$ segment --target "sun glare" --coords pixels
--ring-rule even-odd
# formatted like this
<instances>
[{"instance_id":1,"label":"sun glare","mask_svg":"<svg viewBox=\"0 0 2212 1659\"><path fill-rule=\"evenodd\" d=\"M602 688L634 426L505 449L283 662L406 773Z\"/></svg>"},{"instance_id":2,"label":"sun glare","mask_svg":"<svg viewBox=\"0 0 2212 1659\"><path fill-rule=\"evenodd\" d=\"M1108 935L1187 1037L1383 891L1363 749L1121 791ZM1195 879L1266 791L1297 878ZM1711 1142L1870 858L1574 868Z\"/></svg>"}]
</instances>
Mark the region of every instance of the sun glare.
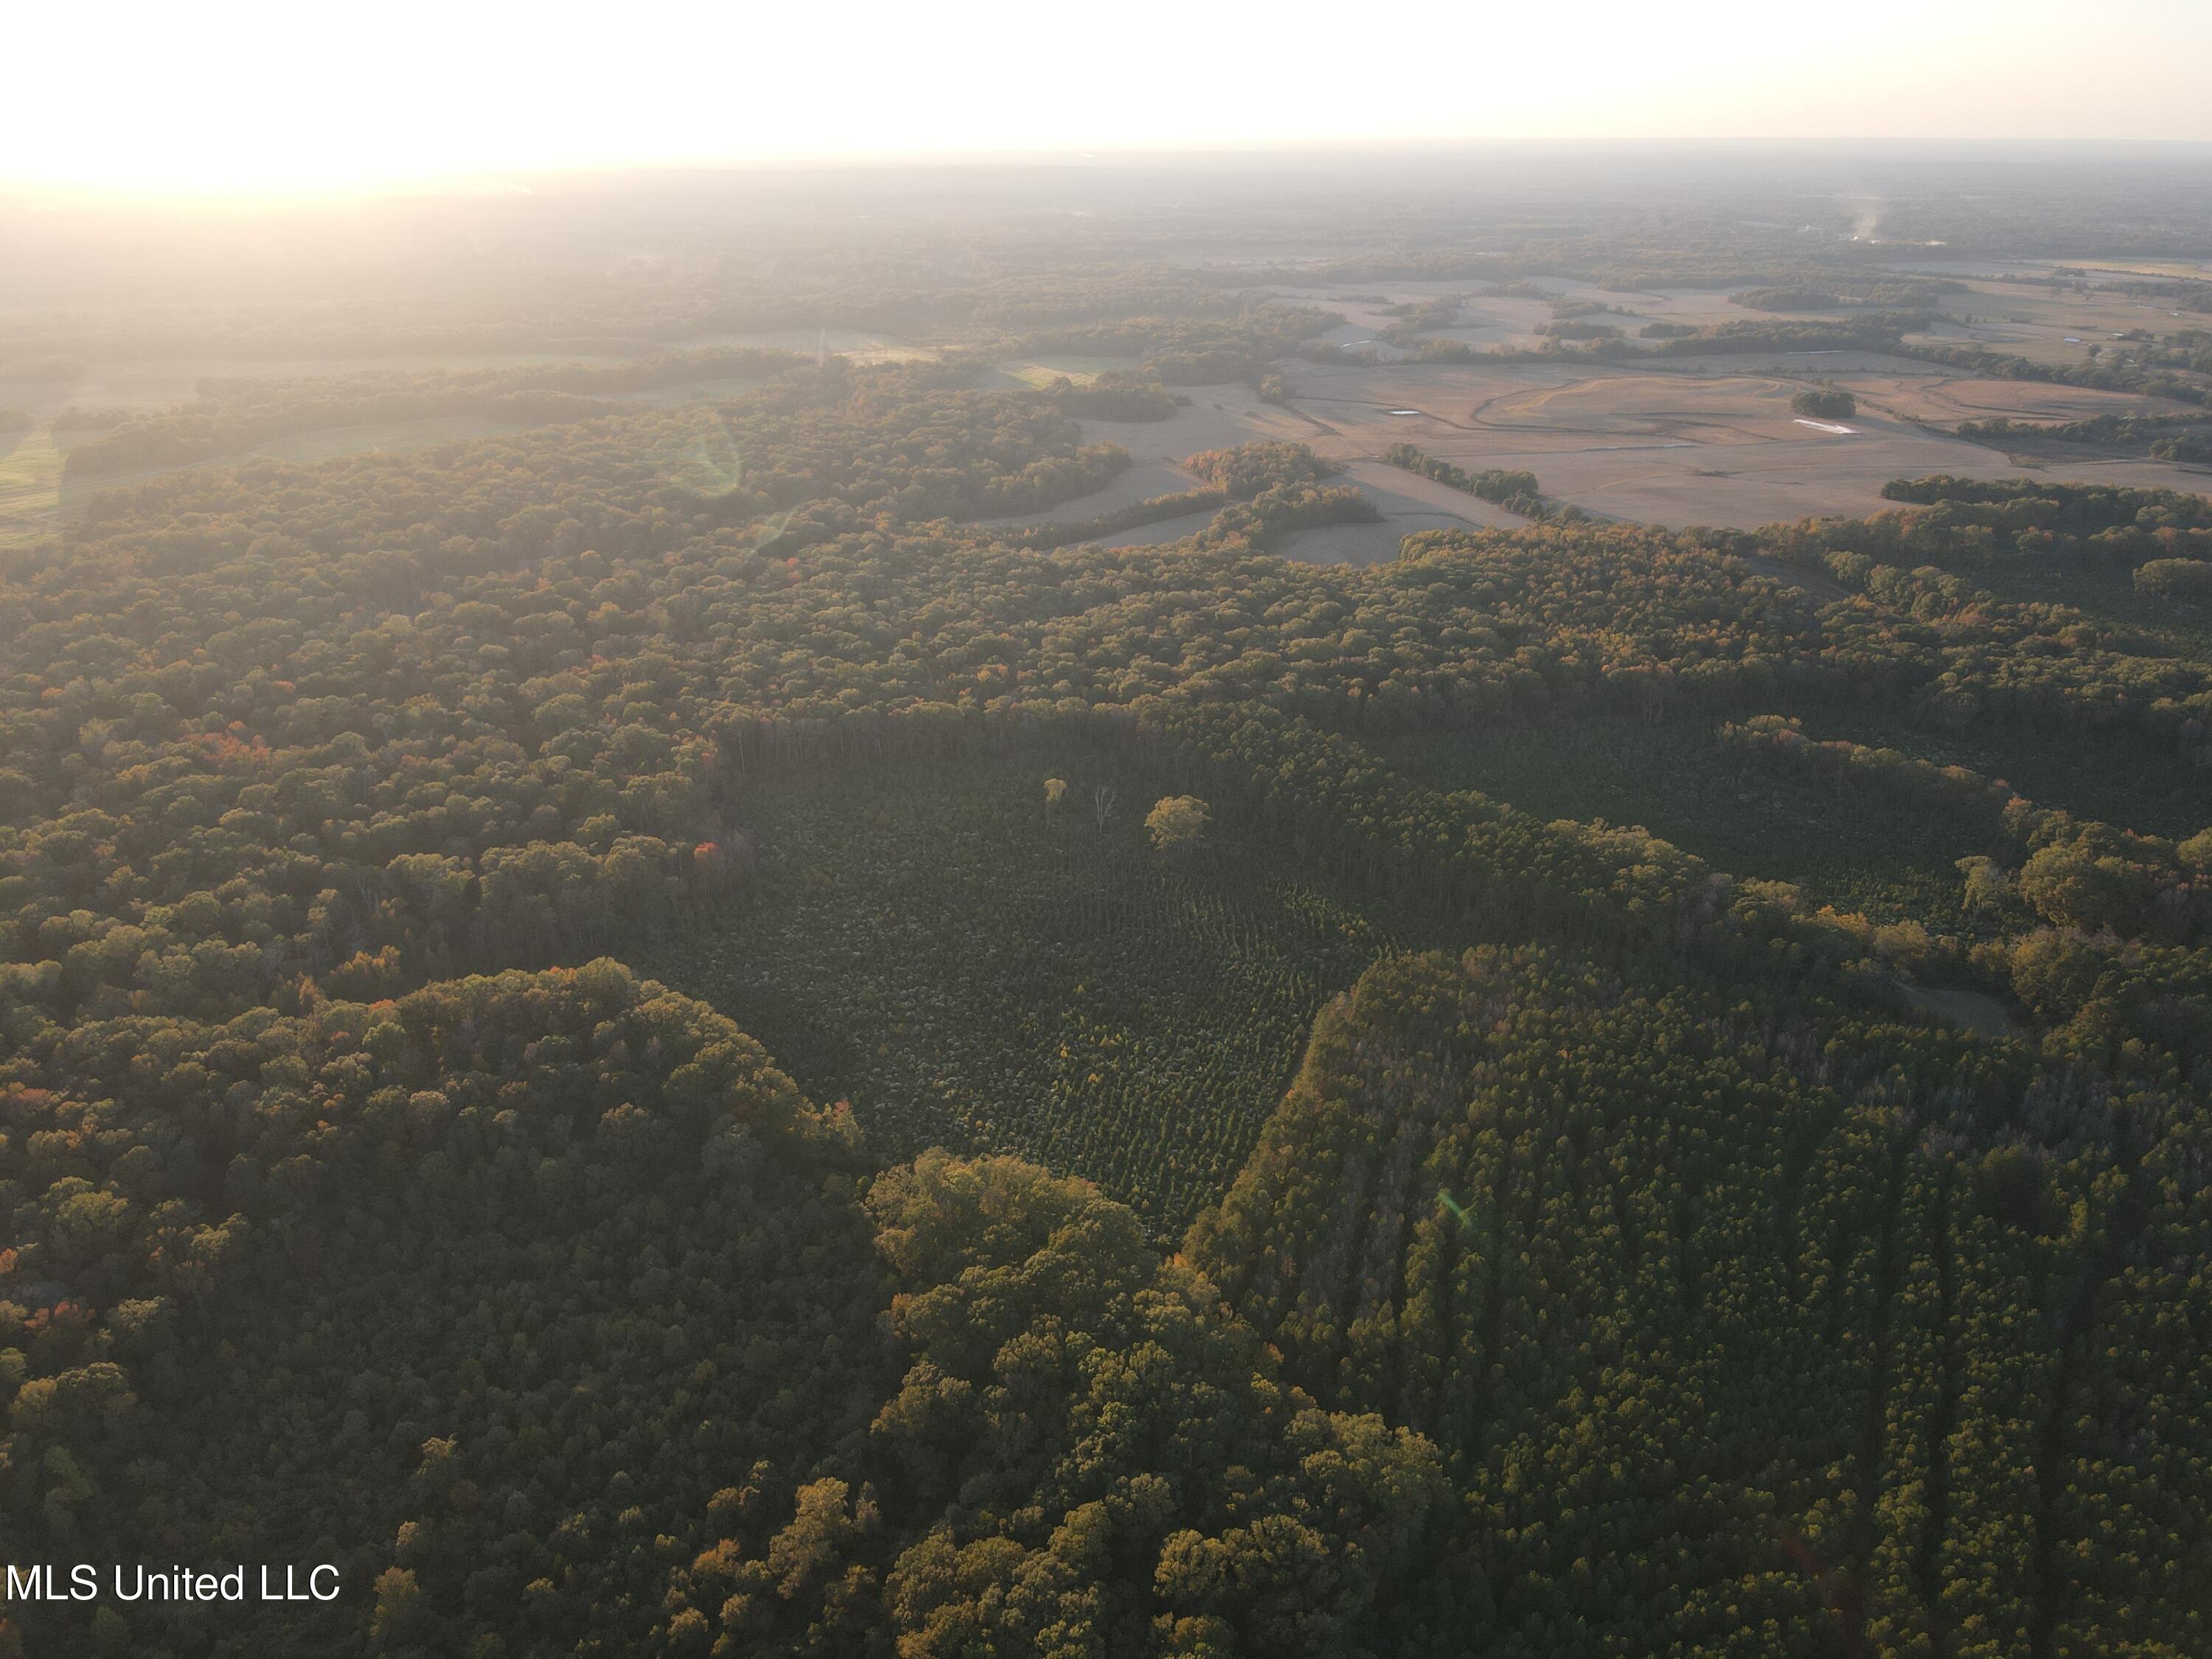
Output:
<instances>
[{"instance_id":1,"label":"sun glare","mask_svg":"<svg viewBox=\"0 0 2212 1659\"><path fill-rule=\"evenodd\" d=\"M1579 8L1571 39L1548 11L1419 2L1394 13L1389 28L1329 44L1314 38L1346 21L1136 1L1097 15L987 1L945 9L864 4L823 13L761 7L430 6L410 0L367 13L237 0L203 9L127 5L93 38L82 10L31 9L10 21L15 71L0 114L0 182L110 195L295 195L526 170L802 157L1485 138L1819 137L2212 139L2212 110L2192 82L2212 52L2212 8L2152 0L2114 9L2089 28L2079 13L2044 3L1929 8L1880 0L1852 13L1795 15L1738 2L1668 9L1597 3ZM2057 73L2070 89L2063 108L2021 99L2017 88Z\"/></svg>"}]
</instances>

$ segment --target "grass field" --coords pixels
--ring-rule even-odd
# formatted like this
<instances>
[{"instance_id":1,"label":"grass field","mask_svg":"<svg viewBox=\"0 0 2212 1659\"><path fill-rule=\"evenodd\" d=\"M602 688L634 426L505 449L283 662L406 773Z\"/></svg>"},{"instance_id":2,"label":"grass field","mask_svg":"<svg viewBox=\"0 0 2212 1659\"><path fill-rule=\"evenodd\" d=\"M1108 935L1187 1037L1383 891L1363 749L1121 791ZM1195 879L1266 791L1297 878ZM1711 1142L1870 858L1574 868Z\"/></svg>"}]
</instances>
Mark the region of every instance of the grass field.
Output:
<instances>
[{"instance_id":1,"label":"grass field","mask_svg":"<svg viewBox=\"0 0 2212 1659\"><path fill-rule=\"evenodd\" d=\"M994 365L999 373L1012 380L1039 389L1048 389L1057 380L1063 378L1078 386L1089 385L1106 372L1135 368L1138 360L1125 357L1054 355L1031 359L1003 362Z\"/></svg>"},{"instance_id":2,"label":"grass field","mask_svg":"<svg viewBox=\"0 0 2212 1659\"><path fill-rule=\"evenodd\" d=\"M1686 720L1653 726L1624 717L1516 726L1475 735L1420 734L1377 746L1409 776L1440 787L1475 789L1540 817L1639 824L1729 873L1796 882L1809 906L1826 904L1882 921L1917 918L1941 930L1961 926L1956 859L1986 849L1973 826L1764 767L1753 769L1722 747L1710 722Z\"/></svg>"},{"instance_id":3,"label":"grass field","mask_svg":"<svg viewBox=\"0 0 2212 1659\"><path fill-rule=\"evenodd\" d=\"M0 550L27 544L50 532L60 505L60 480L63 456L48 428L41 427L27 433L0 437Z\"/></svg>"},{"instance_id":4,"label":"grass field","mask_svg":"<svg viewBox=\"0 0 2212 1659\"><path fill-rule=\"evenodd\" d=\"M757 875L728 911L631 958L638 969L717 1005L757 1036L817 1098L850 1098L877 1152L899 1157L931 1145L1016 1152L1090 1179L1141 1207L1166 1238L1232 1177L1291 1076L1316 1012L1391 942L1377 922L1322 886L1245 848L1221 847L1188 864L1166 864L1146 847L1141 823L1156 793L1132 779L1070 769L1071 792L1048 820L1042 766L971 762L908 764L769 781L752 793L743 822L757 856ZM1109 780L1121 794L1103 832L1094 819L1091 786Z\"/></svg>"}]
</instances>

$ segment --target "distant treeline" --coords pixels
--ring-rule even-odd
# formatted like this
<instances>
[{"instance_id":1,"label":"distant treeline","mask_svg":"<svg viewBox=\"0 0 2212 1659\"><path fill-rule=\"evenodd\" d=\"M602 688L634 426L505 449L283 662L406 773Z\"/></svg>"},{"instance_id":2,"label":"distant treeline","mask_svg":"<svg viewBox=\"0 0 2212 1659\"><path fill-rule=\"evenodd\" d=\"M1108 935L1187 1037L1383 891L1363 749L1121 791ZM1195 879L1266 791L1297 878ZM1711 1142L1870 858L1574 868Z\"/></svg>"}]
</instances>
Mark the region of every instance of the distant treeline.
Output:
<instances>
[{"instance_id":1,"label":"distant treeline","mask_svg":"<svg viewBox=\"0 0 2212 1659\"><path fill-rule=\"evenodd\" d=\"M1269 488L1314 482L1341 470L1336 464L1324 459L1304 444L1262 440L1227 448L1200 452L1186 458L1185 467L1234 498L1249 501Z\"/></svg>"},{"instance_id":2,"label":"distant treeline","mask_svg":"<svg viewBox=\"0 0 2212 1659\"><path fill-rule=\"evenodd\" d=\"M1401 345L1411 344L1422 334L1455 325L1463 301L1462 295L1443 295L1416 303L1393 305L1385 308L1396 319L1380 331L1381 337Z\"/></svg>"},{"instance_id":3,"label":"distant treeline","mask_svg":"<svg viewBox=\"0 0 2212 1659\"><path fill-rule=\"evenodd\" d=\"M2136 359L2081 363L2043 363L2025 357L1996 353L1978 346L1948 346L1929 343L1916 343L1905 349L1909 356L1990 378L2045 382L2169 398L2201 406L2212 404L2212 392L2172 369L2185 368L2200 374L2212 368L2212 349L2151 349L2158 356L2174 356L2173 363L2144 363L2140 346Z\"/></svg>"},{"instance_id":4,"label":"distant treeline","mask_svg":"<svg viewBox=\"0 0 2212 1659\"><path fill-rule=\"evenodd\" d=\"M1471 471L1429 455L1408 442L1392 443L1382 457L1387 464L1411 471L1529 518L1572 520L1583 516L1578 509L1545 497L1536 475L1525 470L1488 469Z\"/></svg>"},{"instance_id":5,"label":"distant treeline","mask_svg":"<svg viewBox=\"0 0 2212 1659\"><path fill-rule=\"evenodd\" d=\"M1843 303L1838 295L1832 292L1801 287L1765 287L1740 291L1729 295L1729 302L1746 308L1768 312L1796 312L1834 310Z\"/></svg>"},{"instance_id":6,"label":"distant treeline","mask_svg":"<svg viewBox=\"0 0 2212 1659\"><path fill-rule=\"evenodd\" d=\"M2137 567L2134 574L2134 583L2139 591L2165 599L2201 602L2212 598L2212 562L2197 558L2180 557L2150 560Z\"/></svg>"},{"instance_id":7,"label":"distant treeline","mask_svg":"<svg viewBox=\"0 0 2212 1659\"><path fill-rule=\"evenodd\" d=\"M2130 566L2154 558L2212 558L2212 501L2185 492L2022 479L1976 480L1941 475L1886 483L1882 495L1915 509L1858 520L1809 520L1794 526L1772 526L1761 533L1762 550L1777 558L1820 570L1855 591L1865 591L1883 570L1894 583L1923 580L1919 567L1938 562L1979 563L2009 558L2086 559ZM1959 578L1925 573L1927 580L1957 585L1960 600L1970 598Z\"/></svg>"},{"instance_id":8,"label":"distant treeline","mask_svg":"<svg viewBox=\"0 0 2212 1659\"><path fill-rule=\"evenodd\" d=\"M1058 352L1137 358L1146 377L1166 386L1224 384L1250 379L1277 358L1290 355L1304 343L1343 322L1340 314L1310 306L1255 305L1228 317L1138 316L1027 335L1015 343L1030 354Z\"/></svg>"},{"instance_id":9,"label":"distant treeline","mask_svg":"<svg viewBox=\"0 0 2212 1659\"><path fill-rule=\"evenodd\" d=\"M1319 481L1342 470L1302 443L1263 441L1193 454L1183 463L1188 470L1212 483L1231 500L1194 539L1200 548L1219 548L1243 543L1260 549L1271 549L1282 538L1297 530L1344 523L1376 522L1381 516L1373 501L1355 486L1324 486Z\"/></svg>"},{"instance_id":10,"label":"distant treeline","mask_svg":"<svg viewBox=\"0 0 2212 1659\"><path fill-rule=\"evenodd\" d=\"M1962 766L1941 766L1895 751L1844 740L1814 741L1794 718L1765 715L1722 725L1720 739L1729 750L1766 764L1799 769L1903 807L1943 811L1974 826L1995 856L1976 855L1960 860L1968 908L2004 913L2014 927L2042 925L2087 933L2110 933L2175 944L2203 943L2212 932L2212 902L2203 878L2212 867L2212 831L2179 838L2144 834L2033 803L2004 782ZM2212 565L2175 560L2184 568L2212 578Z\"/></svg>"},{"instance_id":11,"label":"distant treeline","mask_svg":"<svg viewBox=\"0 0 2212 1659\"><path fill-rule=\"evenodd\" d=\"M1263 549L1295 530L1331 524L1375 521L1381 516L1372 502L1354 486L1322 486L1319 482L1341 469L1303 444L1261 440L1230 448L1196 453L1185 459L1184 467L1208 481L1212 487L1152 497L1085 520L1038 525L1015 533L1016 545L1036 550L1079 545L1120 532L1211 508L1223 509L1194 538L1200 547L1224 547L1242 541Z\"/></svg>"},{"instance_id":12,"label":"distant treeline","mask_svg":"<svg viewBox=\"0 0 2212 1659\"><path fill-rule=\"evenodd\" d=\"M1622 337L1622 331L1616 325L1592 320L1585 317L1556 319L1541 325L1537 332L1547 339L1571 341L1614 340Z\"/></svg>"},{"instance_id":13,"label":"distant treeline","mask_svg":"<svg viewBox=\"0 0 2212 1659\"><path fill-rule=\"evenodd\" d=\"M2212 283L2182 280L2167 282L2122 282L2111 284L2116 290L2136 297L2158 300L2175 308L2197 313L2212 313Z\"/></svg>"},{"instance_id":14,"label":"distant treeline","mask_svg":"<svg viewBox=\"0 0 2212 1659\"><path fill-rule=\"evenodd\" d=\"M1052 390L1054 399L1063 413L1079 418L1128 422L1156 421L1169 418L1188 398L1170 390L1155 377L1113 370L1098 375L1089 385L1078 385L1068 380L1056 384Z\"/></svg>"},{"instance_id":15,"label":"distant treeline","mask_svg":"<svg viewBox=\"0 0 2212 1659\"><path fill-rule=\"evenodd\" d=\"M1823 283L1841 296L1857 303L1888 307L1924 308L1945 295L1971 292L1968 283L1953 278L1906 277L1884 273L1823 277Z\"/></svg>"},{"instance_id":16,"label":"distant treeline","mask_svg":"<svg viewBox=\"0 0 2212 1659\"><path fill-rule=\"evenodd\" d=\"M52 427L57 433L109 430L144 416L146 411L119 406L86 406L73 404L63 409L53 419Z\"/></svg>"},{"instance_id":17,"label":"distant treeline","mask_svg":"<svg viewBox=\"0 0 2212 1659\"><path fill-rule=\"evenodd\" d=\"M1127 530L1225 506L1230 497L1220 489L1205 489L1160 495L1141 501L1114 511L1079 520L1036 525L1016 532L1013 538L1017 545L1038 551L1083 544Z\"/></svg>"},{"instance_id":18,"label":"distant treeline","mask_svg":"<svg viewBox=\"0 0 2212 1659\"><path fill-rule=\"evenodd\" d=\"M1945 294L1967 291L1966 284L1951 279L1922 279L1873 276L1855 277L1824 272L1814 279L1752 287L1729 295L1729 302L1751 309L1771 312L1832 310L1848 303L1893 308L1925 308Z\"/></svg>"},{"instance_id":19,"label":"distant treeline","mask_svg":"<svg viewBox=\"0 0 2212 1659\"><path fill-rule=\"evenodd\" d=\"M1224 548L1243 543L1261 550L1272 550L1281 538L1298 530L1343 524L1376 522L1382 517L1374 502L1355 486L1323 486L1309 482L1287 482L1266 488L1250 500L1230 503L1194 539L1200 549Z\"/></svg>"},{"instance_id":20,"label":"distant treeline","mask_svg":"<svg viewBox=\"0 0 2212 1659\"><path fill-rule=\"evenodd\" d=\"M1867 312L1830 319L1743 319L1704 327L1664 323L1647 324L1638 330L1639 337L1660 343L1653 347L1638 347L1613 325L1571 319L1550 322L1540 328L1541 343L1534 352L1507 347L1480 347L1461 340L1431 337L1419 341L1417 354L1425 362L1544 361L1575 349L1574 355L1616 359L1772 352L1864 351L1923 356L1918 347L1905 348L1901 337L1934 325L1933 313ZM1358 356L1308 345L1300 353L1316 361L1358 360Z\"/></svg>"},{"instance_id":21,"label":"distant treeline","mask_svg":"<svg viewBox=\"0 0 2212 1659\"><path fill-rule=\"evenodd\" d=\"M1896 352L1904 335L1925 330L1936 320L1932 313L1878 311L1839 319L1802 321L1741 319L1712 325L1666 342L1657 348L1659 355L1682 356L1769 351L1856 350Z\"/></svg>"},{"instance_id":22,"label":"distant treeline","mask_svg":"<svg viewBox=\"0 0 2212 1659\"><path fill-rule=\"evenodd\" d=\"M807 360L784 351L743 349L675 353L611 364L568 363L496 370L389 372L307 380L206 379L198 382L199 401L169 410L112 419L116 411L72 411L81 427L109 427L107 435L72 449L64 465L66 477L82 479L204 461L294 434L398 422L475 415L522 425L561 424L618 410L600 395L641 392L702 380L769 374L801 365Z\"/></svg>"},{"instance_id":23,"label":"distant treeline","mask_svg":"<svg viewBox=\"0 0 2212 1659\"><path fill-rule=\"evenodd\" d=\"M2212 428L2203 416L2105 416L2075 422L2054 423L2000 418L1961 423L1955 430L1958 436L1979 442L2016 441L2067 442L2109 448L2158 459L2201 463L2212 462Z\"/></svg>"}]
</instances>

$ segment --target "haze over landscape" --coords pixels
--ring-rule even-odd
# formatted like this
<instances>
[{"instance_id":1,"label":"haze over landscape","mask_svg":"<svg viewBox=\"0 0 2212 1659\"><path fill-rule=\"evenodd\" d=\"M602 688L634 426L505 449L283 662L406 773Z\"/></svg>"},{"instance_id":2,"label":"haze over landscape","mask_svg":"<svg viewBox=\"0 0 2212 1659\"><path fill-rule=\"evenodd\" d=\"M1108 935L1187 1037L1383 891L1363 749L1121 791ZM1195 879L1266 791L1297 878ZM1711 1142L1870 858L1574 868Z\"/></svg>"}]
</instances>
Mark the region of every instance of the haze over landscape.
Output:
<instances>
[{"instance_id":1,"label":"haze over landscape","mask_svg":"<svg viewBox=\"0 0 2212 1659\"><path fill-rule=\"evenodd\" d=\"M611 27L603 7L397 1L374 15L234 0L199 9L132 3L108 10L100 27L123 43L92 69L106 116L82 119L89 20L65 8L30 9L10 21L10 56L23 67L0 106L0 181L116 194L318 194L368 185L594 167L711 164L830 156L903 157L1454 140L1858 139L2212 142L2200 74L2212 57L2212 15L2193 0L2120 0L2091 12L2054 0L1929 5L1869 0L1848 16L1730 0L1671 8L1606 2L1576 12L1417 0L1374 21L1133 0L1103 14L993 0L941 9L869 4L829 14L797 8L642 4Z\"/></svg>"},{"instance_id":2,"label":"haze over landscape","mask_svg":"<svg viewBox=\"0 0 2212 1659\"><path fill-rule=\"evenodd\" d=\"M11 17L0 175L0 1659L2197 1659L2212 1642L2212 14L2195 4L1901 6L1832 13L1702 7L783 10L246 6Z\"/></svg>"}]
</instances>

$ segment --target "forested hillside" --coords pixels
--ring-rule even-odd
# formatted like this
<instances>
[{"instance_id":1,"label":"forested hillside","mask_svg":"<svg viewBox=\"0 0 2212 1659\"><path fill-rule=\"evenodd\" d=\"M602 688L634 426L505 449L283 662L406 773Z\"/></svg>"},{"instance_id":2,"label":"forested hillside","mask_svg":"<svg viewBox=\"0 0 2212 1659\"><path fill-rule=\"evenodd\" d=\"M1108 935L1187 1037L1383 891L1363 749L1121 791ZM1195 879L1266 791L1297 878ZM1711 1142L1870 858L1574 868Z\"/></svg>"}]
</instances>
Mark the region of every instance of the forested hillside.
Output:
<instances>
[{"instance_id":1,"label":"forested hillside","mask_svg":"<svg viewBox=\"0 0 2212 1659\"><path fill-rule=\"evenodd\" d=\"M2152 1334L2204 1328L2203 1191L2189 1176L2202 1114L2173 1093L2045 1072L1953 1035L1697 997L1546 952L1397 958L1322 1017L1300 1079L1224 1202L1193 1231L1189 1256L1284 1352L1287 1375L1329 1405L1375 1409L1432 1437L1462 1498L1452 1552L1494 1622L1480 1651L2188 1653L2206 1640L2203 1534L2209 1375L2200 1346Z\"/></svg>"},{"instance_id":2,"label":"forested hillside","mask_svg":"<svg viewBox=\"0 0 2212 1659\"><path fill-rule=\"evenodd\" d=\"M1194 386L1251 374L1328 323L1223 303L1181 319L1054 320L1059 344L1145 356L1100 440L1077 387L987 385L969 364L758 363L765 385L668 408L540 407L529 430L301 466L263 458L121 486L0 574L0 1384L9 1401L0 1516L9 1560L336 1561L345 1592L315 1610L14 1605L1 1643L28 1654L1168 1656L2186 1656L2212 1644L2206 1067L2212 1060L2212 652L2190 605L2142 605L2139 573L2212 556L2203 497L2096 485L1903 481L1887 514L1705 532L1545 515L1520 530L1431 529L1371 568L1278 558L1279 538L1373 511L1313 449L1281 439L1188 453L1216 517L1181 542L1120 549L983 526L1098 493ZM1639 749L1667 763L1619 768L1612 811L1563 808L1513 755ZM240 420L314 420L328 386L228 395ZM360 395L523 395L494 378ZM228 442L180 416L129 444ZM1776 801L1771 838L1740 833L1751 795Z\"/></svg>"}]
</instances>

